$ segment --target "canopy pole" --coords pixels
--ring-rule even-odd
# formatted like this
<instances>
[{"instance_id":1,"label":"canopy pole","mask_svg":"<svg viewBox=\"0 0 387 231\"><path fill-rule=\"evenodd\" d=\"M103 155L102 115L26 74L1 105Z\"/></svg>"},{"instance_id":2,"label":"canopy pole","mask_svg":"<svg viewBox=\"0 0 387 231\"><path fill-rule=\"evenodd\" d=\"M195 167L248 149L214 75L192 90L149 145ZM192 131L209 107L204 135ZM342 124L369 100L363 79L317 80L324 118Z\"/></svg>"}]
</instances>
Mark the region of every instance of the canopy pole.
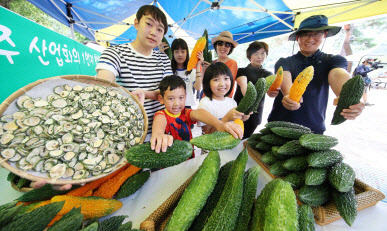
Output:
<instances>
[{"instance_id":1,"label":"canopy pole","mask_svg":"<svg viewBox=\"0 0 387 231\"><path fill-rule=\"evenodd\" d=\"M281 23L278 21L276 22L275 22L265 27L253 32L248 33L247 35L240 38L235 41L238 41L244 39L255 34L262 33L268 33L283 32L287 30L268 31L262 32L264 30L275 25ZM294 16L290 16L286 18L285 19L285 20L290 19L288 18L292 17ZM288 31L290 32L293 30Z\"/></svg>"},{"instance_id":2,"label":"canopy pole","mask_svg":"<svg viewBox=\"0 0 387 231\"><path fill-rule=\"evenodd\" d=\"M70 3L66 3L66 5L67 15L69 19L68 18L70 29L70 36L74 41L75 39L74 26L74 22L73 17L71 12L72 4Z\"/></svg>"},{"instance_id":3,"label":"canopy pole","mask_svg":"<svg viewBox=\"0 0 387 231\"><path fill-rule=\"evenodd\" d=\"M370 4L374 4L372 3L378 2L378 0L374 0L374 1L367 2L353 8L347 10L343 12L327 17L330 18L336 17L340 15L354 10L365 6Z\"/></svg>"},{"instance_id":4,"label":"canopy pole","mask_svg":"<svg viewBox=\"0 0 387 231\"><path fill-rule=\"evenodd\" d=\"M202 1L203 0L200 0L196 5L192 11L191 11L187 17L186 19L185 17L183 21L179 26L173 33L175 34L182 26L191 15L196 9L198 6Z\"/></svg>"},{"instance_id":5,"label":"canopy pole","mask_svg":"<svg viewBox=\"0 0 387 231\"><path fill-rule=\"evenodd\" d=\"M277 16L276 15L265 8L263 7L259 4L253 0L250 0L250 2L251 2L257 6L270 15L279 21L286 26L293 30L294 29L293 26L290 25L286 22Z\"/></svg>"}]
</instances>

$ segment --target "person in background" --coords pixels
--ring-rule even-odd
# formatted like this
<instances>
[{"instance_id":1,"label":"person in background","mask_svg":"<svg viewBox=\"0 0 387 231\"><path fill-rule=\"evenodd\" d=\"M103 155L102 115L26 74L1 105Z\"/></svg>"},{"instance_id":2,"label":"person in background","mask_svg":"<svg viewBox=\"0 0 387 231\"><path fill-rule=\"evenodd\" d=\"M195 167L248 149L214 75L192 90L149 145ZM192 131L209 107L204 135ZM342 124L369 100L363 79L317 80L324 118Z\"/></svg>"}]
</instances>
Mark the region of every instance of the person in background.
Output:
<instances>
[{"instance_id":1,"label":"person in background","mask_svg":"<svg viewBox=\"0 0 387 231\"><path fill-rule=\"evenodd\" d=\"M200 100L198 108L205 109L217 118L224 122L235 121L233 120L240 119L246 121L250 116L236 110L237 104L233 98L227 97L231 94L233 86L232 75L230 70L227 65L221 62L217 62L210 65L207 69L204 74L203 81L203 89L205 96ZM202 127L203 133L208 134L217 130L209 124L199 122L198 126Z\"/></svg>"},{"instance_id":2,"label":"person in background","mask_svg":"<svg viewBox=\"0 0 387 231\"><path fill-rule=\"evenodd\" d=\"M243 133L241 127L234 123L228 122L223 122L219 120L206 110L202 109L193 110L185 107L186 95L186 85L184 80L180 76L172 75L164 78L160 83L160 94L157 98L161 104L165 105L165 109L157 112L155 115L154 122L152 127L151 148L158 153L161 151L165 152L168 146L172 145L174 139L189 141L192 139L191 125L195 124L198 121L204 122L218 131L225 131L230 133L236 138L242 138ZM194 153L191 158L195 158Z\"/></svg>"},{"instance_id":3,"label":"person in background","mask_svg":"<svg viewBox=\"0 0 387 231\"><path fill-rule=\"evenodd\" d=\"M171 65L173 74L181 77L185 81L186 85L186 90L187 94L186 101L186 107L191 108L196 105L195 100L196 96L194 96L193 88L194 89L201 92L202 80L202 75L201 70L202 70L201 66L203 61L203 52L199 52L197 57L199 59L196 66L196 71L192 71L191 74L187 75L186 72L189 59L189 51L188 46L185 40L178 38L173 41L171 45L172 56ZM162 43L159 47L160 51L164 52L168 48L168 44Z\"/></svg>"},{"instance_id":4,"label":"person in background","mask_svg":"<svg viewBox=\"0 0 387 231\"><path fill-rule=\"evenodd\" d=\"M338 98L343 85L350 77L346 69L347 65L347 61L343 56L327 54L320 51L319 47L326 37L334 36L340 31L341 27L332 26L328 26L328 18L323 15L314 15L303 20L297 30L288 37L291 42L296 40L301 50L296 54L286 58L282 58L277 61L275 65L275 72L282 65L284 72L283 82L281 86L281 91L275 99L272 110L267 121L287 121L303 125L309 127L315 133L321 134L326 130L325 123L325 116L328 100L329 86ZM312 65L314 68L314 77L307 87L300 103L294 101L289 98L289 91L292 83L301 71ZM347 109L343 109L341 115L348 120L352 120L359 116L364 108L364 103L360 102L358 104L352 105ZM337 105L337 97L333 103Z\"/></svg>"},{"instance_id":5,"label":"person in background","mask_svg":"<svg viewBox=\"0 0 387 231\"><path fill-rule=\"evenodd\" d=\"M362 97L365 106L371 106L375 104L368 103L368 92L371 85L372 81L368 76L368 73L374 70L376 70L370 68L372 64L375 60L374 59L370 57L366 57L362 64L357 67L356 68L353 73L353 76L360 75L362 76L365 82L365 88L364 93Z\"/></svg>"},{"instance_id":6,"label":"person in background","mask_svg":"<svg viewBox=\"0 0 387 231\"><path fill-rule=\"evenodd\" d=\"M211 39L211 43L213 44L214 49L218 55L218 59L214 60L213 63L218 62L222 62L226 64L229 68L232 74L232 78L231 81L233 82L233 86L235 81L238 69L237 62L233 59L229 58L229 56L238 45L238 43L233 40L233 36L231 32L227 31L222 31L218 36ZM203 66L204 72L210 63L203 61ZM234 94L234 86L233 88L232 86L231 93L226 97L228 97L232 98Z\"/></svg>"},{"instance_id":7,"label":"person in background","mask_svg":"<svg viewBox=\"0 0 387 231\"><path fill-rule=\"evenodd\" d=\"M263 69L262 65L268 55L269 49L268 45L264 42L253 41L255 42L250 43L246 51L246 55L250 62L248 66L244 68L239 68L236 79L237 85L236 91L234 96L234 100L239 104L246 92L248 82L256 83L259 78L264 78L273 74L265 69ZM245 127L243 139L250 137L254 132L257 127L262 121L262 115L264 104L264 98L260 101L257 111L250 115L250 118L244 122L244 127Z\"/></svg>"}]
</instances>

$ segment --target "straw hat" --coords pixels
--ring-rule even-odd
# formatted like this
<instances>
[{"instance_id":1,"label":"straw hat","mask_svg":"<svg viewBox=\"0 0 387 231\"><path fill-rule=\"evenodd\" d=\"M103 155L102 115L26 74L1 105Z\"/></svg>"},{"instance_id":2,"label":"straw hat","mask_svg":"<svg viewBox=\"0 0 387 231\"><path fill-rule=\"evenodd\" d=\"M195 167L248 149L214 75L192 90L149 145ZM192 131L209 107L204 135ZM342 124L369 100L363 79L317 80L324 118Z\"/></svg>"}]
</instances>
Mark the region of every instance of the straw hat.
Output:
<instances>
[{"instance_id":1,"label":"straw hat","mask_svg":"<svg viewBox=\"0 0 387 231\"><path fill-rule=\"evenodd\" d=\"M328 18L324 15L315 15L307 18L303 20L300 24L299 28L289 36L289 41L295 41L296 39L296 35L301 31L314 31L327 30L328 32L326 37L330 37L336 35L341 29L341 27L333 26L328 26Z\"/></svg>"},{"instance_id":2,"label":"straw hat","mask_svg":"<svg viewBox=\"0 0 387 231\"><path fill-rule=\"evenodd\" d=\"M221 32L218 36L211 39L211 43L214 45L217 41L221 41L228 42L232 44L233 44L234 48L238 46L238 43L233 40L233 36L231 32L227 31L222 31L224 32Z\"/></svg>"}]
</instances>

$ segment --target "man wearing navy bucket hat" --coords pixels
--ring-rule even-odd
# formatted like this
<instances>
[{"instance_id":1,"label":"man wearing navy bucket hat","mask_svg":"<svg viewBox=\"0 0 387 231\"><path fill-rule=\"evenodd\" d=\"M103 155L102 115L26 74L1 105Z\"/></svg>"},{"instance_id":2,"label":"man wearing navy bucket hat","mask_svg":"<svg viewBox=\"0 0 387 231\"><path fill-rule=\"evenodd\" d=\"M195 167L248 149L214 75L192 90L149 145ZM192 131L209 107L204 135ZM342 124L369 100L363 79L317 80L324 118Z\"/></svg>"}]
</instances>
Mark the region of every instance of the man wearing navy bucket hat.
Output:
<instances>
[{"instance_id":1,"label":"man wearing navy bucket hat","mask_svg":"<svg viewBox=\"0 0 387 231\"><path fill-rule=\"evenodd\" d=\"M346 70L347 66L347 60L343 57L339 55L333 55L322 52L319 48L324 39L335 35L340 31L341 27L333 26L328 26L328 18L323 15L315 15L307 18L302 21L298 29L289 36L289 41L297 41L300 51L295 55L285 58L279 59L275 65L275 72L282 65L284 72L284 79L281 87L281 91L275 99L272 110L267 121L286 121L300 124L311 128L314 133L322 134L326 129L324 124L330 86L338 98L343 84L351 77ZM302 70L311 65L314 67L314 76L307 88L300 103L291 100L288 95L292 83ZM364 108L364 103L359 102L358 104L350 106L350 109L344 109L341 113L345 119L352 120L359 116ZM337 97L334 102L337 103Z\"/></svg>"}]
</instances>

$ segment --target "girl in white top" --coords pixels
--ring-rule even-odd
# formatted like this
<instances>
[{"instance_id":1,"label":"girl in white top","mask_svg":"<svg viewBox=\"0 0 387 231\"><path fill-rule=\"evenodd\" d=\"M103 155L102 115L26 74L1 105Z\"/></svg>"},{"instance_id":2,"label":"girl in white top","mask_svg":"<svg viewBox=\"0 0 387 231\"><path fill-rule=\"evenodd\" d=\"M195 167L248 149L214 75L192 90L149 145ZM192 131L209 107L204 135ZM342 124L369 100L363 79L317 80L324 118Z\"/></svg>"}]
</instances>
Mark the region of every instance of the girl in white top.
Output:
<instances>
[{"instance_id":1,"label":"girl in white top","mask_svg":"<svg viewBox=\"0 0 387 231\"><path fill-rule=\"evenodd\" d=\"M202 83L201 72L201 67L203 60L203 52L199 52L197 56L199 60L196 66L196 72L194 69L190 74L186 73L187 69L187 65L189 60L189 52L187 43L183 39L179 38L173 41L171 45L172 56L171 65L173 74L181 77L185 81L186 85L186 107L191 108L196 105L195 101L195 97L193 91L194 87L197 91L201 90Z\"/></svg>"},{"instance_id":2,"label":"girl in white top","mask_svg":"<svg viewBox=\"0 0 387 231\"><path fill-rule=\"evenodd\" d=\"M237 104L235 100L231 98L227 97L232 92L234 81L232 81L233 77L231 72L227 65L221 62L217 62L210 65L206 70L204 74L203 81L203 90L205 97L201 99L198 108L202 108L208 111L213 115L218 118L223 122L233 121L237 119L241 119L245 122L250 116L236 110ZM217 130L209 125L207 125L200 122L197 125L202 127L203 133L208 134Z\"/></svg>"}]
</instances>

